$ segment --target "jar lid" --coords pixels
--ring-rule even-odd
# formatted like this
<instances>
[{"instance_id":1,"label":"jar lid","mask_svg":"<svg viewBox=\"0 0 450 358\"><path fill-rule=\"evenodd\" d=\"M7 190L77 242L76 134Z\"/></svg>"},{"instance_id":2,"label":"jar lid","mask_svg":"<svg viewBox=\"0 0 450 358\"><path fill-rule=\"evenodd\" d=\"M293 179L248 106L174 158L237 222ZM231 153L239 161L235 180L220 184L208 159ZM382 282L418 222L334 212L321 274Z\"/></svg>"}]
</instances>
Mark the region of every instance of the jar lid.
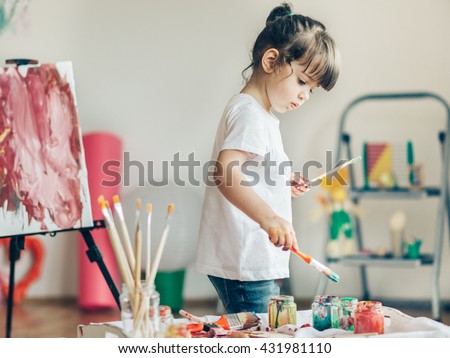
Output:
<instances>
[{"instance_id":1,"label":"jar lid","mask_svg":"<svg viewBox=\"0 0 450 358\"><path fill-rule=\"evenodd\" d=\"M357 298L349 297L343 297L342 296L341 301L342 306L347 307L353 306L357 304L358 303L358 299Z\"/></svg>"},{"instance_id":2,"label":"jar lid","mask_svg":"<svg viewBox=\"0 0 450 358\"><path fill-rule=\"evenodd\" d=\"M382 303L378 301L359 301L357 305L356 310L359 312L368 312L380 310L382 306Z\"/></svg>"},{"instance_id":3,"label":"jar lid","mask_svg":"<svg viewBox=\"0 0 450 358\"><path fill-rule=\"evenodd\" d=\"M270 298L270 301L274 301L278 303L283 303L294 302L294 298L293 296L285 295L278 295L280 296L275 296Z\"/></svg>"},{"instance_id":4,"label":"jar lid","mask_svg":"<svg viewBox=\"0 0 450 358\"><path fill-rule=\"evenodd\" d=\"M164 305L160 305L159 308L160 316L161 318L166 317L171 315L171 307Z\"/></svg>"},{"instance_id":5,"label":"jar lid","mask_svg":"<svg viewBox=\"0 0 450 358\"><path fill-rule=\"evenodd\" d=\"M314 302L316 302L320 304L327 305L338 304L340 303L340 299L338 296L328 295L318 295L317 297L316 295Z\"/></svg>"}]
</instances>

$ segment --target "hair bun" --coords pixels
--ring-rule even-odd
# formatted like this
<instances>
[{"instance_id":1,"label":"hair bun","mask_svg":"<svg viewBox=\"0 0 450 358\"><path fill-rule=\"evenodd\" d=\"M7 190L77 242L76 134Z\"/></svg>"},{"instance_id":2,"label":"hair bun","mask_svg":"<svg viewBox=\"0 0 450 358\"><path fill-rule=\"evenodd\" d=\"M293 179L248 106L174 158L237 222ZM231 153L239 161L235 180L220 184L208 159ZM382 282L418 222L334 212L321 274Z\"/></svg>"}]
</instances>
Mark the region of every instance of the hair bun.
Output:
<instances>
[{"instance_id":1,"label":"hair bun","mask_svg":"<svg viewBox=\"0 0 450 358\"><path fill-rule=\"evenodd\" d=\"M271 22L275 21L279 18L287 16L292 13L292 6L288 3L284 2L286 3L283 3L279 6L275 7L270 13L266 21L266 25Z\"/></svg>"}]
</instances>

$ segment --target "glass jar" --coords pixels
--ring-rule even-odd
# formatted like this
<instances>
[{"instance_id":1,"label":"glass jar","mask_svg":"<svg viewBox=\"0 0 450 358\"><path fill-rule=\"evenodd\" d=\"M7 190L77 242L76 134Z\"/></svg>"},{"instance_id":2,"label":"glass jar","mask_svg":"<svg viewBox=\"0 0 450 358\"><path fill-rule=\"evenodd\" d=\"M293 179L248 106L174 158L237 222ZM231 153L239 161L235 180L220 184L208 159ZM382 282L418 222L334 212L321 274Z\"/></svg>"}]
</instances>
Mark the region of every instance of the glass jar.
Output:
<instances>
[{"instance_id":1,"label":"glass jar","mask_svg":"<svg viewBox=\"0 0 450 358\"><path fill-rule=\"evenodd\" d=\"M332 323L332 316L331 312L333 306L338 307L341 305L339 297L335 296L327 295L317 295L311 307L312 313L313 327L318 330L321 331L331 328L334 326L339 325L339 321L335 322L336 318L337 317L333 317L334 321Z\"/></svg>"},{"instance_id":2,"label":"glass jar","mask_svg":"<svg viewBox=\"0 0 450 358\"><path fill-rule=\"evenodd\" d=\"M348 297L344 297L339 300L341 301L331 307L331 328L339 328L348 331L354 331L354 313L358 302L357 298Z\"/></svg>"},{"instance_id":3,"label":"glass jar","mask_svg":"<svg viewBox=\"0 0 450 358\"><path fill-rule=\"evenodd\" d=\"M166 305L160 305L159 307L160 321L161 323L165 323L169 324L173 323L174 317L171 310L171 307L170 307Z\"/></svg>"},{"instance_id":4,"label":"glass jar","mask_svg":"<svg viewBox=\"0 0 450 358\"><path fill-rule=\"evenodd\" d=\"M159 292L156 291L155 285L152 285L149 290L149 315L151 322L152 322L155 333L159 332L160 326L160 296ZM146 284L143 288L143 290L146 286Z\"/></svg>"},{"instance_id":5,"label":"glass jar","mask_svg":"<svg viewBox=\"0 0 450 358\"><path fill-rule=\"evenodd\" d=\"M155 289L154 285L148 289L146 283L142 282L141 288L134 290L130 295L130 291L125 283L122 284L122 291L119 297L121 308L121 315L122 325L124 333L131 337L154 337L159 330L159 311L160 295ZM138 310L142 309L148 313L148 316L143 318L139 327L134 327L134 318L139 314Z\"/></svg>"},{"instance_id":6,"label":"glass jar","mask_svg":"<svg viewBox=\"0 0 450 358\"><path fill-rule=\"evenodd\" d=\"M375 301L360 301L357 305L355 312L355 324L354 333L371 333L384 334L384 314L382 310L382 306L381 302Z\"/></svg>"},{"instance_id":7,"label":"glass jar","mask_svg":"<svg viewBox=\"0 0 450 358\"><path fill-rule=\"evenodd\" d=\"M167 329L164 334L163 338L192 338L191 332L189 331L188 326L187 324L176 324L172 323L168 325Z\"/></svg>"},{"instance_id":8,"label":"glass jar","mask_svg":"<svg viewBox=\"0 0 450 358\"><path fill-rule=\"evenodd\" d=\"M174 317L173 315L170 307L165 305L160 305L159 308L159 314L160 318L159 323L158 337L165 337L166 332L169 326L173 324L174 322Z\"/></svg>"},{"instance_id":9,"label":"glass jar","mask_svg":"<svg viewBox=\"0 0 450 358\"><path fill-rule=\"evenodd\" d=\"M268 312L269 328L277 328L287 324L296 324L296 315L297 307L294 301L293 296L282 295L280 296L276 296L271 298L268 306Z\"/></svg>"},{"instance_id":10,"label":"glass jar","mask_svg":"<svg viewBox=\"0 0 450 358\"><path fill-rule=\"evenodd\" d=\"M121 293L119 297L121 313L122 329L127 336L131 336L133 329L133 321L134 323L132 305L130 295L128 288L125 283L123 283Z\"/></svg>"}]
</instances>

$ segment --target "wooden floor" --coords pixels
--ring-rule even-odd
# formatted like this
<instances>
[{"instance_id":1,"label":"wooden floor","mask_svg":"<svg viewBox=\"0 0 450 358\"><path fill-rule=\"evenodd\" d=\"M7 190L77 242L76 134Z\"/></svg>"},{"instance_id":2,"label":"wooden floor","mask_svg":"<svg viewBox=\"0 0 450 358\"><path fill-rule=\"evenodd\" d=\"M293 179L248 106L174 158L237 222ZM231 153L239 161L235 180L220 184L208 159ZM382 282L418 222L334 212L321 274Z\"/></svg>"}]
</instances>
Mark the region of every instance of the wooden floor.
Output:
<instances>
[{"instance_id":1,"label":"wooden floor","mask_svg":"<svg viewBox=\"0 0 450 358\"><path fill-rule=\"evenodd\" d=\"M77 305L77 301L72 299L62 300L35 300L27 300L14 306L11 337L18 338L52 338L65 337L72 338L77 336L77 326L81 324L87 324L93 322L108 322L120 320L120 313L118 309L112 309L93 312L81 310ZM215 314L217 305L215 301L203 301L201 302L185 302L184 309L196 315ZM422 316L431 318L431 312L427 305L422 305L415 304L411 305L388 305L399 309L403 312L415 317ZM0 303L0 337L5 337L6 327L6 303ZM442 313L442 322L450 326L450 310L448 306L444 306ZM308 309L310 302L297 302L298 309Z\"/></svg>"}]
</instances>

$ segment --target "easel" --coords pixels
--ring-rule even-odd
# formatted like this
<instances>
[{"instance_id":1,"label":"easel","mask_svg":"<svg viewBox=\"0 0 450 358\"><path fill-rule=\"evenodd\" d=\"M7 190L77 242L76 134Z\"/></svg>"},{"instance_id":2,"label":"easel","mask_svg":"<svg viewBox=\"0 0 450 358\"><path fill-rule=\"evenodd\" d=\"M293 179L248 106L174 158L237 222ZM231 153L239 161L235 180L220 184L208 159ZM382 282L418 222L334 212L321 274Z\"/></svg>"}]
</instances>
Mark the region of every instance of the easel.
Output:
<instances>
[{"instance_id":1,"label":"easel","mask_svg":"<svg viewBox=\"0 0 450 358\"><path fill-rule=\"evenodd\" d=\"M95 243L90 230L105 228L105 224L103 220L94 220L94 226L85 228L60 230L60 231L44 233L36 233L24 235L11 236L9 251L10 264L9 283L7 302L6 338L11 338L11 332L13 308L14 303L13 299L14 295L15 275L15 264L18 259L19 261L21 250L25 250L25 237L28 236L49 234L51 236L55 236L58 232L79 231L82 235L88 248L86 252L90 262L96 262L101 271L106 282L120 310L119 292L104 262L100 251Z\"/></svg>"},{"instance_id":2,"label":"easel","mask_svg":"<svg viewBox=\"0 0 450 358\"><path fill-rule=\"evenodd\" d=\"M13 314L15 277L15 264L18 259L19 261L21 250L25 250L25 237L28 236L49 234L51 236L55 236L58 232L79 231L82 235L88 248L86 252L90 262L96 262L99 267L108 286L120 310L119 292L104 262L100 251L95 243L90 230L104 228L106 228L104 220L93 220L93 227L86 227L77 229L73 228L60 230L51 232L46 232L32 233L20 235L8 236L0 237L0 239L11 238L10 242L9 253L10 264L9 283L7 302L6 336L6 338L10 338L11 334L12 318ZM8 59L5 64L15 64L16 66L27 65L37 65L39 61L30 59Z\"/></svg>"}]
</instances>

